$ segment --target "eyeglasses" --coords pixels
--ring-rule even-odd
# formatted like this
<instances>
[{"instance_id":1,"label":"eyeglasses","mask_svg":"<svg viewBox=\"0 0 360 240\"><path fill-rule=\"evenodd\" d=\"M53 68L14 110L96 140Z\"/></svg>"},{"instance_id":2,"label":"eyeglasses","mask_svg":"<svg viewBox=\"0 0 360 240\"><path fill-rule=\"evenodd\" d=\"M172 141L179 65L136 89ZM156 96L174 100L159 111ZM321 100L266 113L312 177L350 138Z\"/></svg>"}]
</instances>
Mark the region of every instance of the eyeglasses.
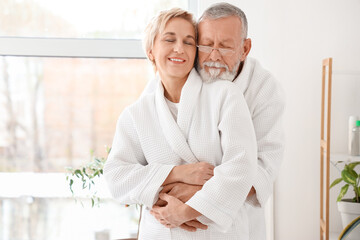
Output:
<instances>
[{"instance_id":1,"label":"eyeglasses","mask_svg":"<svg viewBox=\"0 0 360 240\"><path fill-rule=\"evenodd\" d=\"M197 46L199 50L200 51L206 53L210 53L214 50L218 50L221 55L223 56L227 56L235 53L235 51L231 49L221 48L214 48L209 46L197 45Z\"/></svg>"}]
</instances>

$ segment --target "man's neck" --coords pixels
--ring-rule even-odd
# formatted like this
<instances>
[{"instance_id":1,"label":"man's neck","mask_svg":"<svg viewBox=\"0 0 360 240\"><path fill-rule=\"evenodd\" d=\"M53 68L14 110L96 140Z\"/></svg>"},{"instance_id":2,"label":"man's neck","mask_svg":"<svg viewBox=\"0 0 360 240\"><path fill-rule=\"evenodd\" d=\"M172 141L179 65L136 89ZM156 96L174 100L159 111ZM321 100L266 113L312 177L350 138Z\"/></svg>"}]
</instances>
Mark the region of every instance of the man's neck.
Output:
<instances>
[{"instance_id":1,"label":"man's neck","mask_svg":"<svg viewBox=\"0 0 360 240\"><path fill-rule=\"evenodd\" d=\"M238 77L242 70L245 60L241 62L239 66L239 69L234 79L233 80L234 82L237 77Z\"/></svg>"}]
</instances>

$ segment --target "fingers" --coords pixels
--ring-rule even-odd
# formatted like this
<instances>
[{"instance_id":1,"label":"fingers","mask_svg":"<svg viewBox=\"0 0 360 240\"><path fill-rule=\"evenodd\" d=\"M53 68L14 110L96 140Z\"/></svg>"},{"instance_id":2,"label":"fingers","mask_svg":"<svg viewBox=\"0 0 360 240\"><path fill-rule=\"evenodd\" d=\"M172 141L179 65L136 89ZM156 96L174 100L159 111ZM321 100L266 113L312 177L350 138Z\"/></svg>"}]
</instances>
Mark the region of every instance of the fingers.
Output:
<instances>
[{"instance_id":1,"label":"fingers","mask_svg":"<svg viewBox=\"0 0 360 240\"><path fill-rule=\"evenodd\" d=\"M152 207L156 209L154 210L150 210L150 214L154 216L156 219L158 221L167 228L175 228L178 226L168 223L157 210L158 209L160 208L158 207Z\"/></svg>"},{"instance_id":2,"label":"fingers","mask_svg":"<svg viewBox=\"0 0 360 240\"><path fill-rule=\"evenodd\" d=\"M159 222L162 218L159 212L155 210L150 210L150 214L154 216Z\"/></svg>"},{"instance_id":3,"label":"fingers","mask_svg":"<svg viewBox=\"0 0 360 240\"><path fill-rule=\"evenodd\" d=\"M180 225L179 227L187 231L191 232L195 232L196 230L196 228L194 227L189 226L184 223L185 224Z\"/></svg>"},{"instance_id":4,"label":"fingers","mask_svg":"<svg viewBox=\"0 0 360 240\"><path fill-rule=\"evenodd\" d=\"M160 195L159 193L159 199L160 199L164 201L168 202L174 199L174 197L169 195L165 193L161 193Z\"/></svg>"},{"instance_id":5,"label":"fingers","mask_svg":"<svg viewBox=\"0 0 360 240\"><path fill-rule=\"evenodd\" d=\"M160 199L155 203L155 206L162 207L166 206L167 204L167 202Z\"/></svg>"},{"instance_id":6,"label":"fingers","mask_svg":"<svg viewBox=\"0 0 360 240\"><path fill-rule=\"evenodd\" d=\"M171 183L173 184L168 184L164 186L162 190L161 189L160 193L166 193L170 192L175 185L175 183Z\"/></svg>"},{"instance_id":7,"label":"fingers","mask_svg":"<svg viewBox=\"0 0 360 240\"><path fill-rule=\"evenodd\" d=\"M207 230L208 226L203 224L197 220L193 220L183 223L186 224L188 226L201 229L203 230Z\"/></svg>"},{"instance_id":8,"label":"fingers","mask_svg":"<svg viewBox=\"0 0 360 240\"><path fill-rule=\"evenodd\" d=\"M167 228L176 228L176 226L169 223L165 224L162 224Z\"/></svg>"}]
</instances>

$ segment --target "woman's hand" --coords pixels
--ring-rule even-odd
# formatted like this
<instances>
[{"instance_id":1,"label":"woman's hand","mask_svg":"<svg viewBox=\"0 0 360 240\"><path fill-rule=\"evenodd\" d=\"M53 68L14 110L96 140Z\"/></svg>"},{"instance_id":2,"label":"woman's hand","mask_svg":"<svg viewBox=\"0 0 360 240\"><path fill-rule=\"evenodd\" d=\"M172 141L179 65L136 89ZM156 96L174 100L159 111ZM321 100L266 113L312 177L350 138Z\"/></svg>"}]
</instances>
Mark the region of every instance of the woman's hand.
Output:
<instances>
[{"instance_id":1,"label":"woman's hand","mask_svg":"<svg viewBox=\"0 0 360 240\"><path fill-rule=\"evenodd\" d=\"M160 195L161 193L165 193L174 197L178 199L184 203L188 201L196 192L202 189L202 185L194 185L178 182L170 184L164 186L164 188L160 191ZM167 203L159 198L155 205L161 207L166 205Z\"/></svg>"},{"instance_id":2,"label":"woman's hand","mask_svg":"<svg viewBox=\"0 0 360 240\"><path fill-rule=\"evenodd\" d=\"M159 196L161 200L166 201L167 205L163 207L154 206L150 212L161 224L168 228L173 228L185 225L183 224L189 222L189 227L194 227L185 230L192 231L189 229L196 230L195 226L199 227L197 228L207 229L207 226L197 222L195 217L201 216L201 214L187 205L182 202L178 199L167 194L160 194ZM190 223L194 222L194 224Z\"/></svg>"},{"instance_id":3,"label":"woman's hand","mask_svg":"<svg viewBox=\"0 0 360 240\"><path fill-rule=\"evenodd\" d=\"M164 186L165 185L176 182L181 182L194 185L204 185L206 181L208 181L214 174L214 166L206 162L198 162L198 163L175 166L167 178L162 185Z\"/></svg>"}]
</instances>

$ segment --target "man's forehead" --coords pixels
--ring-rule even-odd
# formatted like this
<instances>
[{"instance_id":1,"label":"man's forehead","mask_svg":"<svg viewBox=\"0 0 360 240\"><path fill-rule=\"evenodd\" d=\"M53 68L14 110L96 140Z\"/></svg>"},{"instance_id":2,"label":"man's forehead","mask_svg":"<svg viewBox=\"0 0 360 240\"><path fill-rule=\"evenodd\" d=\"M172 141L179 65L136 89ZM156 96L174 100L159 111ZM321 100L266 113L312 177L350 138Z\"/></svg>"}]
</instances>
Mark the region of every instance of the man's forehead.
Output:
<instances>
[{"instance_id":1,"label":"man's forehead","mask_svg":"<svg viewBox=\"0 0 360 240\"><path fill-rule=\"evenodd\" d=\"M225 16L227 17L222 17L214 19L210 18L205 18L201 20L198 24L199 26L202 25L206 25L210 24L211 25L216 24L229 25L240 24L241 26L241 20L239 17L235 16Z\"/></svg>"},{"instance_id":2,"label":"man's forehead","mask_svg":"<svg viewBox=\"0 0 360 240\"><path fill-rule=\"evenodd\" d=\"M231 17L227 17L215 19L204 19L199 23L198 27L198 31L199 37L203 36L214 35L214 34L219 35L224 35L224 38L227 34L229 37L227 38L231 39L232 38L229 36L233 36L237 34L237 33L241 34L241 30L242 26L241 22L239 18L235 16L229 16Z\"/></svg>"},{"instance_id":3,"label":"man's forehead","mask_svg":"<svg viewBox=\"0 0 360 240\"><path fill-rule=\"evenodd\" d=\"M225 43L228 42L234 42L239 36L241 39L241 28L233 25L230 26L218 25L211 24L205 23L205 25L199 25L198 30L198 34L199 40L203 40L202 41L206 40L210 41L215 39L213 38L215 38L220 41Z\"/></svg>"}]
</instances>

